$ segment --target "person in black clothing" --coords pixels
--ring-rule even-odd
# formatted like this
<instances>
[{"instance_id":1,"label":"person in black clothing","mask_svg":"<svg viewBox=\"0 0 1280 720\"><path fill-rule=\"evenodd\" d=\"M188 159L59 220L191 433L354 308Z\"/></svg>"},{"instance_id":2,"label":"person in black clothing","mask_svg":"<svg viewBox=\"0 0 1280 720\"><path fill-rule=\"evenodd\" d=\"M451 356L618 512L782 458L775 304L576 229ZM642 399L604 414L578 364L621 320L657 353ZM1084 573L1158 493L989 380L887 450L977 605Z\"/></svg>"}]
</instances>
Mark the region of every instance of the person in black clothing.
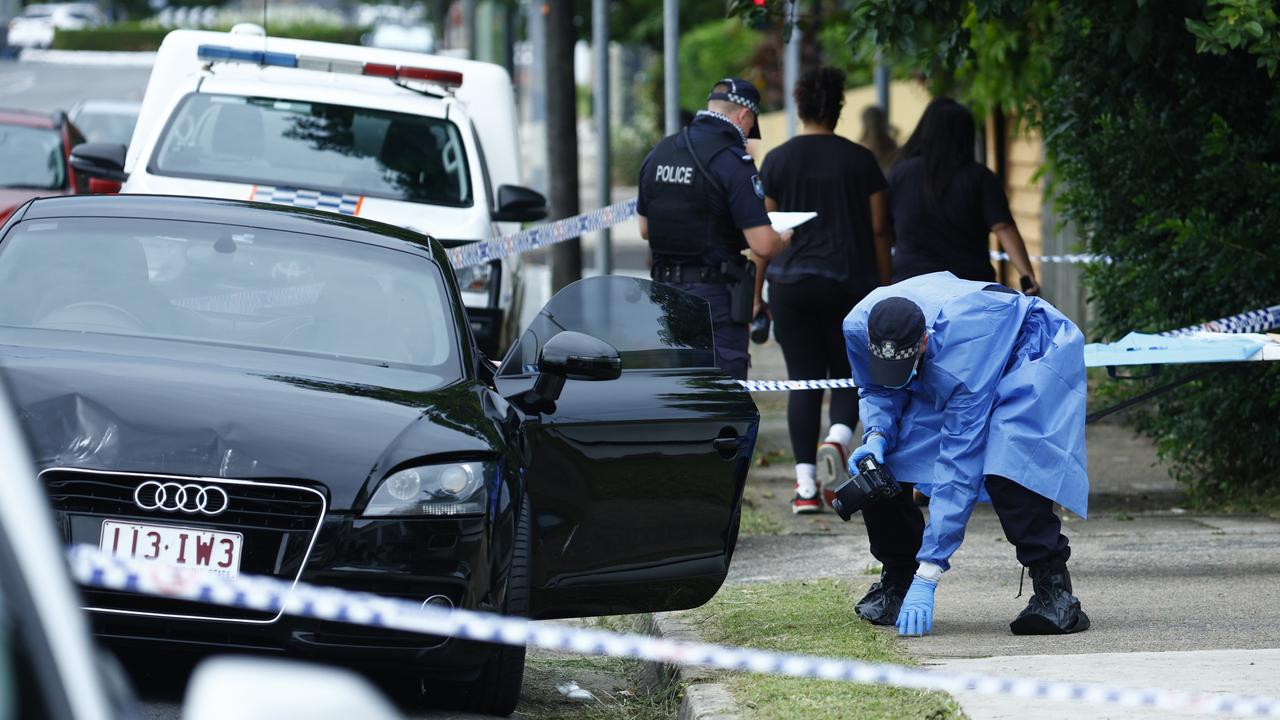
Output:
<instances>
[{"instance_id":1,"label":"person in black clothing","mask_svg":"<svg viewBox=\"0 0 1280 720\"><path fill-rule=\"evenodd\" d=\"M989 257L988 236L993 232L1021 278L1022 289L1030 296L1040 293L1023 240L1013 220L1000 178L974 159L975 124L969 110L951 98L938 97L929 104L917 127L902 150L902 157L889 174L888 199L895 243L892 279L896 282L919 275L948 270L961 279L994 282L997 278Z\"/></svg>"},{"instance_id":2,"label":"person in black clothing","mask_svg":"<svg viewBox=\"0 0 1280 720\"><path fill-rule=\"evenodd\" d=\"M791 232L780 234L773 230L764 206L764 193L753 160L746 150L747 139L760 137L756 122L761 95L752 84L739 78L725 78L713 86L706 109L697 113L692 123L683 131L660 141L645 159L641 169L637 207L641 236L649 241L653 259L651 277L706 299L710 305L718 366L734 378L746 380L749 363L748 340L754 280L742 251L749 248L756 257L768 259L787 246ZM733 292L741 290L745 302L733 303Z\"/></svg>"},{"instance_id":3,"label":"person in black clothing","mask_svg":"<svg viewBox=\"0 0 1280 720\"><path fill-rule=\"evenodd\" d=\"M766 274L769 285L769 310L791 379L849 378L850 368L842 333L843 317L875 286L888 283L890 262L885 191L886 182L874 155L867 149L833 133L844 102L844 72L825 66L803 75L794 90L802 132L767 154L762 169L766 207L772 211L817 211L817 217L796 229L792 246L770 262ZM791 504L794 513L820 512L823 506L822 486L831 487L846 475L846 462L858 416L856 389L833 390L829 412L830 428L824 442L818 446L823 390L792 391L788 400L788 424L796 466L796 485Z\"/></svg>"}]
</instances>

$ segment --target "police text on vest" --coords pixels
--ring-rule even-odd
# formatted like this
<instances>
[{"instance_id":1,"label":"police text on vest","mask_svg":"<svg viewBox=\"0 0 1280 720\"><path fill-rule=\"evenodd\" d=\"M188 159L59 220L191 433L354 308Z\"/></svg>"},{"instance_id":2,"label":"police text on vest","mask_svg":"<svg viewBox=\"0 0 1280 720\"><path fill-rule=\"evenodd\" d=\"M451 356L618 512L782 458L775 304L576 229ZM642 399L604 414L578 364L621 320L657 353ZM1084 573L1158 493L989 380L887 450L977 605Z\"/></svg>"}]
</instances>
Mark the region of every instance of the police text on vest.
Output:
<instances>
[{"instance_id":1,"label":"police text on vest","mask_svg":"<svg viewBox=\"0 0 1280 720\"><path fill-rule=\"evenodd\" d=\"M693 167L689 166L672 166L659 164L657 167L656 176L657 181L661 182L690 185L692 184Z\"/></svg>"}]
</instances>

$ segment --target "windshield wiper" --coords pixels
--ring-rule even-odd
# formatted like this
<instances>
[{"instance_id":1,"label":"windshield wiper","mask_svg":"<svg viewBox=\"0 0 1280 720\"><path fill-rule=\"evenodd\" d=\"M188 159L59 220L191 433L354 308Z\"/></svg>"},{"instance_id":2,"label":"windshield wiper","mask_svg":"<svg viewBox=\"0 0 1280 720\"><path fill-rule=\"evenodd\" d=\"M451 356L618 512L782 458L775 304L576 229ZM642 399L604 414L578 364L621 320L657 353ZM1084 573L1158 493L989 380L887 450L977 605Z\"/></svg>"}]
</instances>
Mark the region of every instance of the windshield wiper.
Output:
<instances>
[{"instance_id":1,"label":"windshield wiper","mask_svg":"<svg viewBox=\"0 0 1280 720\"><path fill-rule=\"evenodd\" d=\"M416 88L402 82L393 80L393 84L408 91L424 96L439 99L444 99L447 97L445 94L424 88Z\"/></svg>"}]
</instances>

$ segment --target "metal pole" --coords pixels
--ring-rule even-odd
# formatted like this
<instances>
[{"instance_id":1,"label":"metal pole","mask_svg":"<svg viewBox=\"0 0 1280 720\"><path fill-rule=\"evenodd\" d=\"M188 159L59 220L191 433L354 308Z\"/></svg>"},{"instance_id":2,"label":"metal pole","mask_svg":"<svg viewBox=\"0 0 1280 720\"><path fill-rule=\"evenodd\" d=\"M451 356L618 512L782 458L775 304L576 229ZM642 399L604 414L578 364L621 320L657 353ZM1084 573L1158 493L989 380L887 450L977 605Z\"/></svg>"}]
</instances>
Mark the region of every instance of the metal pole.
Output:
<instances>
[{"instance_id":1,"label":"metal pole","mask_svg":"<svg viewBox=\"0 0 1280 720\"><path fill-rule=\"evenodd\" d=\"M478 59L477 51L478 35L476 24L477 16L476 0L462 0L463 41L466 45L468 59Z\"/></svg>"},{"instance_id":2,"label":"metal pole","mask_svg":"<svg viewBox=\"0 0 1280 720\"><path fill-rule=\"evenodd\" d=\"M680 131L679 82L679 63L678 59L679 43L679 0L663 0L663 26L664 76L665 134L670 135Z\"/></svg>"},{"instance_id":3,"label":"metal pole","mask_svg":"<svg viewBox=\"0 0 1280 720\"><path fill-rule=\"evenodd\" d=\"M797 111L793 91L799 79L801 32L796 22L799 12L800 0L793 0L790 4L791 20L793 24L789 41L784 51L784 104L786 119L787 137L795 137L797 130Z\"/></svg>"},{"instance_id":4,"label":"metal pole","mask_svg":"<svg viewBox=\"0 0 1280 720\"><path fill-rule=\"evenodd\" d=\"M604 207L611 204L611 148L609 34L609 0L593 0L592 14L594 63L593 72L594 76L593 100L597 139L597 189L599 206ZM613 273L613 256L610 229L606 228L597 234L596 263L599 274L605 275Z\"/></svg>"},{"instance_id":5,"label":"metal pole","mask_svg":"<svg viewBox=\"0 0 1280 720\"><path fill-rule=\"evenodd\" d=\"M528 5L528 26L527 31L532 51L532 62L530 70L531 100L531 132L539 139L544 138L547 114L546 57L547 50L546 37L546 24L543 12L543 3L539 0L531 0ZM533 142L533 152L530 157L529 178L533 188L545 193L549 193L549 184L547 174L547 158L545 141Z\"/></svg>"},{"instance_id":6,"label":"metal pole","mask_svg":"<svg viewBox=\"0 0 1280 720\"><path fill-rule=\"evenodd\" d=\"M884 61L882 55L878 53L876 59L876 65L874 71L874 79L877 105L888 115L890 108L890 73L888 64Z\"/></svg>"}]
</instances>

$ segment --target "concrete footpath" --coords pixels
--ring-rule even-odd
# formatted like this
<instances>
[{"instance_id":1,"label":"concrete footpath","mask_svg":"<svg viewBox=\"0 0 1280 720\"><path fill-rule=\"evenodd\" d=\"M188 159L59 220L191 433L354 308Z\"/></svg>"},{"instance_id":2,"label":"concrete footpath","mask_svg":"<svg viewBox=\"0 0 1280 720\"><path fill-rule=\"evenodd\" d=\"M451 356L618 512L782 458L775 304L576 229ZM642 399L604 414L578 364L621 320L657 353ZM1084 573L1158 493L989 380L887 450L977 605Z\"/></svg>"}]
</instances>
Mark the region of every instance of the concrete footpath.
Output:
<instances>
[{"instance_id":1,"label":"concrete footpath","mask_svg":"<svg viewBox=\"0 0 1280 720\"><path fill-rule=\"evenodd\" d=\"M1067 514L1064 529L1074 549L1070 565L1076 592L1092 620L1092 630L1066 637L1015 637L1007 625L1024 606L1032 588L1029 577L1019 599L1020 568L989 504L976 509L963 544L938 589L934 636L903 640L906 649L928 667L1183 690L1280 695L1280 521L1262 516L1192 514L1178 507L1181 495L1149 443L1118 424L1090 425L1088 435L1092 517L1088 521ZM785 394L757 396L764 419L756 457L770 458L768 467L754 466L746 496L783 534L742 537L728 582L747 583L829 577L852 579L858 591L876 579L865 572L875 566L861 521L842 523L830 510L817 516L792 516L789 511L793 473L785 421ZM1160 715L1144 711L1020 699L958 696L960 704L971 720L1018 718L1152 718ZM776 344L753 348L753 377L785 377Z\"/></svg>"}]
</instances>

